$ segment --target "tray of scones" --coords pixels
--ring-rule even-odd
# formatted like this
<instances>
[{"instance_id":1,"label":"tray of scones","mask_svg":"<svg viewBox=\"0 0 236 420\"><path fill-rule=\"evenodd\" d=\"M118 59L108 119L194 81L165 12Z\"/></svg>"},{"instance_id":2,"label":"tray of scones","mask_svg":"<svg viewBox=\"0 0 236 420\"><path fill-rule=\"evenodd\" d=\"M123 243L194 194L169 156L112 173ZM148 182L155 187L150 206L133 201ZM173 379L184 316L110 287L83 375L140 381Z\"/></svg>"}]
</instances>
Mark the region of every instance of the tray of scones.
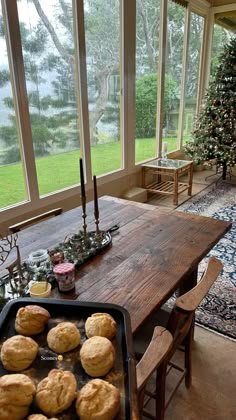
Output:
<instances>
[{"instance_id":1,"label":"tray of scones","mask_svg":"<svg viewBox=\"0 0 236 420\"><path fill-rule=\"evenodd\" d=\"M135 365L132 346L132 338L129 314L124 308L113 304L82 302L69 300L18 298L7 303L0 314L0 420L72 420L76 419L87 420L122 420L137 419L136 384Z\"/></svg>"}]
</instances>

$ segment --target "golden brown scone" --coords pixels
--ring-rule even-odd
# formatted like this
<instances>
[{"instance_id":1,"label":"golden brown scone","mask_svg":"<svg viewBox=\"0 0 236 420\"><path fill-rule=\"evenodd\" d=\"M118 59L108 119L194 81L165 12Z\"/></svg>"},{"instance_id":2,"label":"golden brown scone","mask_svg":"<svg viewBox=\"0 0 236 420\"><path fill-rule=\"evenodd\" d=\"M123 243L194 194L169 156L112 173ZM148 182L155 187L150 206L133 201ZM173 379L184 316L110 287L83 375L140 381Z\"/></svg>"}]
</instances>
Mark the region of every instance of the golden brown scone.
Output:
<instances>
[{"instance_id":1,"label":"golden brown scone","mask_svg":"<svg viewBox=\"0 0 236 420\"><path fill-rule=\"evenodd\" d=\"M36 391L34 384L30 378L23 374L8 374L10 375L5 375L0 378L0 420L20 420L24 418L28 413L31 402L32 404L33 397Z\"/></svg>"},{"instance_id":2,"label":"golden brown scone","mask_svg":"<svg viewBox=\"0 0 236 420\"><path fill-rule=\"evenodd\" d=\"M29 367L35 359L37 355L38 351L38 344L31 338L20 335L16 335L6 340L3 344L1 350L1 360L3 365L6 370L18 372L23 370Z\"/></svg>"},{"instance_id":3,"label":"golden brown scone","mask_svg":"<svg viewBox=\"0 0 236 420\"><path fill-rule=\"evenodd\" d=\"M29 416L28 416L27 420L58 420L57 418L53 417L54 418L49 418L41 414L33 414Z\"/></svg>"},{"instance_id":4,"label":"golden brown scone","mask_svg":"<svg viewBox=\"0 0 236 420\"><path fill-rule=\"evenodd\" d=\"M85 331L88 338L95 336L102 336L107 338L110 340L112 340L116 334L117 330L117 325L115 321L111 315L106 313L95 313L88 317L85 323Z\"/></svg>"},{"instance_id":5,"label":"golden brown scone","mask_svg":"<svg viewBox=\"0 0 236 420\"><path fill-rule=\"evenodd\" d=\"M15 329L19 334L27 336L35 335L41 333L44 329L50 317L50 315L48 311L42 307L35 305L28 305L19 309L16 315L15 325Z\"/></svg>"},{"instance_id":6,"label":"golden brown scone","mask_svg":"<svg viewBox=\"0 0 236 420\"><path fill-rule=\"evenodd\" d=\"M115 418L119 411L120 407L120 393L119 389L105 381L100 379L93 379L86 384L79 392L76 402L76 410L80 420L111 420Z\"/></svg>"},{"instance_id":7,"label":"golden brown scone","mask_svg":"<svg viewBox=\"0 0 236 420\"><path fill-rule=\"evenodd\" d=\"M105 376L110 370L114 366L115 356L115 351L113 346L111 342L107 338L98 336L94 336L85 341L81 349L80 353L81 363L84 369L87 374L93 377Z\"/></svg>"},{"instance_id":8,"label":"golden brown scone","mask_svg":"<svg viewBox=\"0 0 236 420\"><path fill-rule=\"evenodd\" d=\"M48 332L47 339L48 346L56 353L62 353L67 352L77 347L80 343L80 332L73 323L69 322L60 322L57 326L53 328Z\"/></svg>"},{"instance_id":9,"label":"golden brown scone","mask_svg":"<svg viewBox=\"0 0 236 420\"><path fill-rule=\"evenodd\" d=\"M76 380L73 374L69 371L65 371L58 369L54 369L49 372L47 377L45 378L38 384L36 394L36 402L38 406L46 415L51 416L55 415L61 412L70 407L70 406L77 395L77 385Z\"/></svg>"}]
</instances>

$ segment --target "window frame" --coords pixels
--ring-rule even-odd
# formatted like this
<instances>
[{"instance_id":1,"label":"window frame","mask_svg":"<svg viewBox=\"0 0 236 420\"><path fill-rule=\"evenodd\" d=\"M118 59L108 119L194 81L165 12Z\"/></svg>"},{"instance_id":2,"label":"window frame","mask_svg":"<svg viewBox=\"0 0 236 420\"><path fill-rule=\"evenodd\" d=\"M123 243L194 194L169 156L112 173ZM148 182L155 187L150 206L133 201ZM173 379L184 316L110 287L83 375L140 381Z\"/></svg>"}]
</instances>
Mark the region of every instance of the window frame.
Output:
<instances>
[{"instance_id":1,"label":"window frame","mask_svg":"<svg viewBox=\"0 0 236 420\"><path fill-rule=\"evenodd\" d=\"M80 205L80 185L75 185L40 197L39 193L31 130L22 51L17 8L17 0L2 0L2 6L6 31L7 45L10 58L10 69L12 74L14 98L16 98L18 122L19 140L24 171L26 188L28 199L24 201L0 210L1 221L7 225L38 213L59 205L66 209ZM101 192L112 193L113 187L128 181L127 186L139 182L141 161L135 164L135 83L136 4L136 0L120 0L120 100L121 168L113 172L99 176L98 185ZM213 32L214 20L214 14L226 10L236 10L236 5L231 5L211 8L209 3L204 0L189 0L186 10L183 56L183 61L179 118L179 129L176 154L181 153L182 145L184 102L186 79L186 61L190 29L189 25L191 11L200 15L205 19L201 56L197 102L198 109L208 83L211 57L209 50ZM75 43L77 74L77 91L81 136L81 153L84 158L85 176L87 181L86 186L88 200L92 199L92 180L88 106L87 85L85 36L84 29L84 0L72 0L72 5L74 9L75 29ZM161 10L160 35L158 72L161 76L158 82L156 124L156 157L161 156L162 143L161 114L163 107L164 91L165 57L164 53L166 42L167 20L167 0L161 0Z\"/></svg>"}]
</instances>

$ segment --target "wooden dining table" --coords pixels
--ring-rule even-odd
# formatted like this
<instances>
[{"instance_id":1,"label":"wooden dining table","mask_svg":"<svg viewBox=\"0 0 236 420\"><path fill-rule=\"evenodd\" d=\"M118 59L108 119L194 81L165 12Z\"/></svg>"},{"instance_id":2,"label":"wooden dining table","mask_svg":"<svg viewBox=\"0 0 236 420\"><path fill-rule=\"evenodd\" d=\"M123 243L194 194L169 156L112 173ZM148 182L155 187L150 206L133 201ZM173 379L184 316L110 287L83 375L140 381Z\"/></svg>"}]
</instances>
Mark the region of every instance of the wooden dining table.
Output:
<instances>
[{"instance_id":1,"label":"wooden dining table","mask_svg":"<svg viewBox=\"0 0 236 420\"><path fill-rule=\"evenodd\" d=\"M100 225L100 230L107 230L114 225L119 225L119 229L112 234L112 245L79 267L77 271L75 291L65 294L59 293L57 288L53 288L51 297L63 299L76 299L81 301L114 303L123 306L130 313L132 333L135 333L148 317L152 313L166 302L176 289L180 288L182 292L190 289L196 284L198 266L200 262L231 227L231 222L168 209L146 204L129 201L109 196L104 196L99 199ZM69 235L80 231L83 225L81 206L25 229L17 234L22 258L27 258L30 253L41 248L51 249ZM95 230L93 210L93 201L87 204L87 228L89 232Z\"/></svg>"}]
</instances>

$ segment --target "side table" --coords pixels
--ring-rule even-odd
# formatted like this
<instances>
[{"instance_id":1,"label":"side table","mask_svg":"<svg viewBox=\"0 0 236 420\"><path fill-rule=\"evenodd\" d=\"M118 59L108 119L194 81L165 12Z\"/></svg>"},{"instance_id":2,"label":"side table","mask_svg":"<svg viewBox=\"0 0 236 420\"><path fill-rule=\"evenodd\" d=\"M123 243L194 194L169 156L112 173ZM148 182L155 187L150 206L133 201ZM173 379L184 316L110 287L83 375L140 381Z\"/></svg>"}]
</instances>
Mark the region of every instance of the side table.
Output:
<instances>
[{"instance_id":1,"label":"side table","mask_svg":"<svg viewBox=\"0 0 236 420\"><path fill-rule=\"evenodd\" d=\"M191 196L192 192L193 165L193 161L177 160L158 158L142 165L142 187L147 189L148 192L169 195L169 194L173 195L173 204L177 206L178 204L178 195L184 191L188 189L188 195ZM179 182L179 176L185 174L183 173L188 173L188 182ZM155 179L147 184L146 181L146 174L153 174ZM162 176L167 176L173 178L173 180L166 180L162 179Z\"/></svg>"}]
</instances>

